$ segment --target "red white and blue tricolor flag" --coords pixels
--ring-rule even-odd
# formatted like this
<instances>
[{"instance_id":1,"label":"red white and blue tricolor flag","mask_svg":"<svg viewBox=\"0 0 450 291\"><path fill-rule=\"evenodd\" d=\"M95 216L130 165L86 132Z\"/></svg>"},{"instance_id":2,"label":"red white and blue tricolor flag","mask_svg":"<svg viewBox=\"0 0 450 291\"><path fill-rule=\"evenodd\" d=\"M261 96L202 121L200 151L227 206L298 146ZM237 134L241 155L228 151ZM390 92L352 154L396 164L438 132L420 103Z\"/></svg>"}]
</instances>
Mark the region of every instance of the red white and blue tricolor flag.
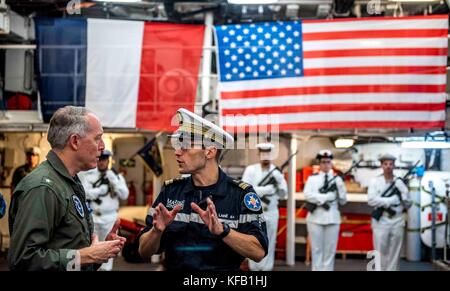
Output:
<instances>
[{"instance_id":1,"label":"red white and blue tricolor flag","mask_svg":"<svg viewBox=\"0 0 450 291\"><path fill-rule=\"evenodd\" d=\"M375 128L428 128L443 127L445 122L446 74L448 43L448 15L436 15L427 17L373 18L299 21L215 26L218 48L220 114L222 126L231 132L240 128L275 124L281 130Z\"/></svg>"},{"instance_id":2,"label":"red white and blue tricolor flag","mask_svg":"<svg viewBox=\"0 0 450 291\"><path fill-rule=\"evenodd\" d=\"M36 23L36 34L38 59L39 89L42 99L44 118L47 122L57 108L67 105L85 106L97 114L105 127L124 128L138 128L158 131L163 130L172 131L177 123L172 124L177 109L181 107L193 110L194 108L201 55L203 50L204 25L161 23L122 20L71 18L56 19L52 18L37 18Z\"/></svg>"}]
</instances>

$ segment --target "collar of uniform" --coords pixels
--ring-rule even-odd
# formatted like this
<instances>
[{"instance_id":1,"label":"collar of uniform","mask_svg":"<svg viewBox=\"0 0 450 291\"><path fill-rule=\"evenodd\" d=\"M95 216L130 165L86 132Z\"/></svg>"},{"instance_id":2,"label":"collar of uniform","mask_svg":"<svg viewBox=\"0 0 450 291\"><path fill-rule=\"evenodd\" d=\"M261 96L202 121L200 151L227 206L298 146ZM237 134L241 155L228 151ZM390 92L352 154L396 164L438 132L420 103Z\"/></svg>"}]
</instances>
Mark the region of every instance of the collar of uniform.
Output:
<instances>
[{"instance_id":1,"label":"collar of uniform","mask_svg":"<svg viewBox=\"0 0 450 291\"><path fill-rule=\"evenodd\" d=\"M256 164L258 165L261 172L267 172L272 171L275 167L275 165L271 163L270 164L268 169L263 169L263 168L261 164L261 163Z\"/></svg>"},{"instance_id":2,"label":"collar of uniform","mask_svg":"<svg viewBox=\"0 0 450 291\"><path fill-rule=\"evenodd\" d=\"M68 179L75 182L73 178L73 177L70 176L67 169L61 160L56 154L53 150L50 150L47 156L47 160L52 167L60 174Z\"/></svg>"},{"instance_id":3,"label":"collar of uniform","mask_svg":"<svg viewBox=\"0 0 450 291\"><path fill-rule=\"evenodd\" d=\"M220 167L219 168L219 178L217 182L218 187L216 188L217 190L217 192L212 195L221 196L225 196L227 195L224 188L223 190L221 186L226 184L221 182L231 179L231 178L226 175Z\"/></svg>"},{"instance_id":4,"label":"collar of uniform","mask_svg":"<svg viewBox=\"0 0 450 291\"><path fill-rule=\"evenodd\" d=\"M188 182L185 188L184 186L183 193L187 193L194 192L195 190L194 182L193 181L192 176L189 177L190 182ZM223 171L219 166L219 177L217 182L216 185L218 184L220 186L221 182L229 178ZM212 194L215 196L224 196L227 194L223 191L219 191L222 190L219 188L221 187L217 187L218 192Z\"/></svg>"},{"instance_id":5,"label":"collar of uniform","mask_svg":"<svg viewBox=\"0 0 450 291\"><path fill-rule=\"evenodd\" d=\"M333 174L331 170L327 173L326 173L322 171L319 172L319 174L324 175L328 174L326 175L331 176L333 176Z\"/></svg>"}]
</instances>

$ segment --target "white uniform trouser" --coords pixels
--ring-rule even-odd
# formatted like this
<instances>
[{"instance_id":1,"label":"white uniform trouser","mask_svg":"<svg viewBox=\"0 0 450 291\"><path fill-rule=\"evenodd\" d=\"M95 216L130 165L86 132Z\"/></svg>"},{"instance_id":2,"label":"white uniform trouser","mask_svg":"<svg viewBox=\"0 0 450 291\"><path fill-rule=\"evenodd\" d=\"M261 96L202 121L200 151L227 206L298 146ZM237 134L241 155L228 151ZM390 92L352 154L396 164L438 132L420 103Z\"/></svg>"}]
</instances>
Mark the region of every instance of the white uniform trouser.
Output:
<instances>
[{"instance_id":1,"label":"white uniform trouser","mask_svg":"<svg viewBox=\"0 0 450 291\"><path fill-rule=\"evenodd\" d=\"M115 221L114 219L113 221L104 223L94 223L94 231L97 235L99 239L99 241L104 241L106 237L109 233L114 225ZM107 271L111 271L113 267L113 258L110 258L107 263L102 264L99 270Z\"/></svg>"},{"instance_id":2,"label":"white uniform trouser","mask_svg":"<svg viewBox=\"0 0 450 291\"><path fill-rule=\"evenodd\" d=\"M334 262L338 239L339 234L340 224L332 224L324 225L308 222L307 225L308 234L311 240L312 269L312 271L334 271Z\"/></svg>"},{"instance_id":3,"label":"white uniform trouser","mask_svg":"<svg viewBox=\"0 0 450 291\"><path fill-rule=\"evenodd\" d=\"M401 249L403 241L404 233L404 226L394 226L384 225L377 223L372 222L373 239L374 245L375 250L380 253L381 267L381 271L394 271L398 270L399 266L399 261Z\"/></svg>"},{"instance_id":4,"label":"white uniform trouser","mask_svg":"<svg viewBox=\"0 0 450 291\"><path fill-rule=\"evenodd\" d=\"M278 225L279 213L277 208L263 213L263 217L266 221L268 240L268 252L266 256L263 260L258 263L251 260L249 260L249 269L252 271L269 271L273 270L275 258L275 251Z\"/></svg>"}]
</instances>

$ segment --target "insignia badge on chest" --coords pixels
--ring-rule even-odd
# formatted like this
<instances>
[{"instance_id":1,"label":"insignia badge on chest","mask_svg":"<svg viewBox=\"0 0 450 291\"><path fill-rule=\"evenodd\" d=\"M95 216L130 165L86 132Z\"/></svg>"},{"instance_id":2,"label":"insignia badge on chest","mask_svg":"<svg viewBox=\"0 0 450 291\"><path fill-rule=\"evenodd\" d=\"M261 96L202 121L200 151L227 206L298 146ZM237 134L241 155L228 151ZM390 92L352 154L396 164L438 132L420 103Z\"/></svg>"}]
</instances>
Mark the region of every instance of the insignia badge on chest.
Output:
<instances>
[{"instance_id":1,"label":"insignia badge on chest","mask_svg":"<svg viewBox=\"0 0 450 291\"><path fill-rule=\"evenodd\" d=\"M251 193L247 193L244 197L244 203L247 208L252 211L259 211L261 208L262 204L260 199L256 193L250 192Z\"/></svg>"},{"instance_id":2,"label":"insignia badge on chest","mask_svg":"<svg viewBox=\"0 0 450 291\"><path fill-rule=\"evenodd\" d=\"M85 212L84 214L84 209L80 200L76 195L72 195L72 199L76 210L78 214L81 218L84 218Z\"/></svg>"}]
</instances>

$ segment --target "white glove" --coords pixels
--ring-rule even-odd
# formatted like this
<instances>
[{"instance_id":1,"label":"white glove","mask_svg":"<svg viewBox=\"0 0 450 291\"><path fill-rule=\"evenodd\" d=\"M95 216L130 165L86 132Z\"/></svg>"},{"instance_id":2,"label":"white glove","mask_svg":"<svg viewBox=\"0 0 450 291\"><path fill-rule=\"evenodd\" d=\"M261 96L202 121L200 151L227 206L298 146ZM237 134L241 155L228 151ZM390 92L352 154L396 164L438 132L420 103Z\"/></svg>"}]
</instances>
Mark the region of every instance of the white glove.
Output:
<instances>
[{"instance_id":1,"label":"white glove","mask_svg":"<svg viewBox=\"0 0 450 291\"><path fill-rule=\"evenodd\" d=\"M413 203L412 201L408 200L404 200L403 203L403 207L406 209L408 209L412 207Z\"/></svg>"},{"instance_id":2,"label":"white glove","mask_svg":"<svg viewBox=\"0 0 450 291\"><path fill-rule=\"evenodd\" d=\"M384 198L384 203L385 203L384 207L387 208L391 207L389 206L400 204L400 200L398 196L399 195L395 195L391 197L388 197Z\"/></svg>"},{"instance_id":3,"label":"white glove","mask_svg":"<svg viewBox=\"0 0 450 291\"><path fill-rule=\"evenodd\" d=\"M318 203L319 206L331 201L333 201L335 199L335 195L334 192L329 192L325 194L320 193L317 197Z\"/></svg>"},{"instance_id":4,"label":"white glove","mask_svg":"<svg viewBox=\"0 0 450 291\"><path fill-rule=\"evenodd\" d=\"M272 172L273 177L274 177L277 182L278 185L282 184L284 179L284 175L278 170L276 170Z\"/></svg>"},{"instance_id":5,"label":"white glove","mask_svg":"<svg viewBox=\"0 0 450 291\"><path fill-rule=\"evenodd\" d=\"M276 189L274 185L270 184L265 186L264 187L264 188L267 193L265 194L272 194L276 192Z\"/></svg>"},{"instance_id":6,"label":"white glove","mask_svg":"<svg viewBox=\"0 0 450 291\"><path fill-rule=\"evenodd\" d=\"M108 185L104 184L100 185L98 188L100 193L99 194L99 195L103 195L108 193L109 188Z\"/></svg>"},{"instance_id":7,"label":"white glove","mask_svg":"<svg viewBox=\"0 0 450 291\"><path fill-rule=\"evenodd\" d=\"M329 192L324 195L325 197L326 195L326 202L330 202L336 200L337 196L337 194L333 191L334 192Z\"/></svg>"},{"instance_id":8,"label":"white glove","mask_svg":"<svg viewBox=\"0 0 450 291\"><path fill-rule=\"evenodd\" d=\"M259 186L255 187L255 190L259 196L261 196L273 194L276 192L276 188L271 184L264 186Z\"/></svg>"},{"instance_id":9,"label":"white glove","mask_svg":"<svg viewBox=\"0 0 450 291\"><path fill-rule=\"evenodd\" d=\"M116 174L111 170L107 170L106 172L106 176L111 183L116 183L118 182L118 178Z\"/></svg>"}]
</instances>

